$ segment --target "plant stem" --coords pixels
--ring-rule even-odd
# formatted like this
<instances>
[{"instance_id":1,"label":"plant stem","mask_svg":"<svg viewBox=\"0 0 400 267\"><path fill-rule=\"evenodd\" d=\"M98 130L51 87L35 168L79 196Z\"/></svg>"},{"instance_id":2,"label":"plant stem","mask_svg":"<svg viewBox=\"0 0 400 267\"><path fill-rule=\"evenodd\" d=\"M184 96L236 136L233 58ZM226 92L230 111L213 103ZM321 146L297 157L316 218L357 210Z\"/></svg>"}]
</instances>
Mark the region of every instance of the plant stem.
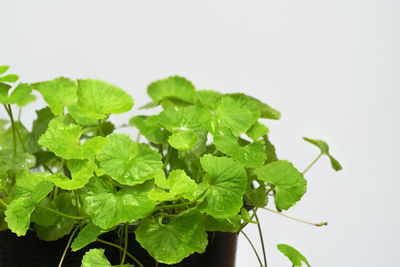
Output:
<instances>
[{"instance_id":1,"label":"plant stem","mask_svg":"<svg viewBox=\"0 0 400 267\"><path fill-rule=\"evenodd\" d=\"M107 245L112 246L122 251L125 249L123 248L122 247L118 245L101 239L97 238L96 241ZM140 263L138 259L133 256L132 254L127 251L126 253L128 257L129 257L137 263L140 267L144 267L143 264Z\"/></svg>"},{"instance_id":2,"label":"plant stem","mask_svg":"<svg viewBox=\"0 0 400 267\"><path fill-rule=\"evenodd\" d=\"M158 210L163 209L170 208L174 208L187 206L195 203L199 200L204 196L208 189L207 189L203 191L195 200L188 202L176 204L166 205L159 206L154 209L153 212L153 213Z\"/></svg>"},{"instance_id":3,"label":"plant stem","mask_svg":"<svg viewBox=\"0 0 400 267\"><path fill-rule=\"evenodd\" d=\"M302 173L303 175L316 163L323 154L322 151L314 160Z\"/></svg>"},{"instance_id":4,"label":"plant stem","mask_svg":"<svg viewBox=\"0 0 400 267\"><path fill-rule=\"evenodd\" d=\"M13 141L13 151L15 157L16 154L17 147L16 140L16 134L14 125L12 122ZM10 118L10 113L6 104L4 104L4 107L6 111Z\"/></svg>"},{"instance_id":5,"label":"plant stem","mask_svg":"<svg viewBox=\"0 0 400 267\"><path fill-rule=\"evenodd\" d=\"M265 247L263 236L260 224L259 218L258 217L256 213L255 218L257 222L257 224L259 235L262 248L264 262L264 266L267 267L267 263Z\"/></svg>"},{"instance_id":6,"label":"plant stem","mask_svg":"<svg viewBox=\"0 0 400 267\"><path fill-rule=\"evenodd\" d=\"M126 224L125 227L124 245L124 248L122 257L121 261L121 265L124 265L126 257L127 250L128 246L128 228L129 224Z\"/></svg>"},{"instance_id":7,"label":"plant stem","mask_svg":"<svg viewBox=\"0 0 400 267\"><path fill-rule=\"evenodd\" d=\"M11 106L10 105L9 103L8 105L8 111L9 115L12 125L13 129L14 129L21 144L23 151L26 152L26 148L24 142L20 133L18 129L17 125L14 120Z\"/></svg>"},{"instance_id":8,"label":"plant stem","mask_svg":"<svg viewBox=\"0 0 400 267\"><path fill-rule=\"evenodd\" d=\"M78 229L78 227L75 227L75 228L70 237L68 241L66 246L59 263L58 267L61 267L64 259L65 257L72 240L75 234Z\"/></svg>"},{"instance_id":9,"label":"plant stem","mask_svg":"<svg viewBox=\"0 0 400 267\"><path fill-rule=\"evenodd\" d=\"M266 207L261 207L264 209L272 212L283 216L300 222L311 225L319 227L320 226L325 226L329 223L326 222L318 223L313 223L297 218L290 216L274 210L270 209Z\"/></svg>"},{"instance_id":10,"label":"plant stem","mask_svg":"<svg viewBox=\"0 0 400 267\"><path fill-rule=\"evenodd\" d=\"M155 262L155 267L158 267L159 265L158 261Z\"/></svg>"},{"instance_id":11,"label":"plant stem","mask_svg":"<svg viewBox=\"0 0 400 267\"><path fill-rule=\"evenodd\" d=\"M36 206L44 209L45 209L49 211L57 214L64 217L75 220L83 220L89 218L87 217L83 217L70 215L56 210L51 208L49 208L45 206L42 206L38 205Z\"/></svg>"},{"instance_id":12,"label":"plant stem","mask_svg":"<svg viewBox=\"0 0 400 267\"><path fill-rule=\"evenodd\" d=\"M261 267L265 267L262 264L261 260L253 244L247 235L242 231L241 232L245 237L251 246L256 256Z\"/></svg>"},{"instance_id":13,"label":"plant stem","mask_svg":"<svg viewBox=\"0 0 400 267\"><path fill-rule=\"evenodd\" d=\"M9 206L8 205L4 200L0 198L0 204L1 204L5 207Z\"/></svg>"},{"instance_id":14,"label":"plant stem","mask_svg":"<svg viewBox=\"0 0 400 267\"><path fill-rule=\"evenodd\" d=\"M253 211L253 213L249 220L250 222L255 216L257 211L263 200L274 188L274 186L271 187L271 188L267 190L263 197L261 198L257 204L257 205ZM247 226L248 222L244 222L240 227L237 233L241 232L244 227Z\"/></svg>"},{"instance_id":15,"label":"plant stem","mask_svg":"<svg viewBox=\"0 0 400 267\"><path fill-rule=\"evenodd\" d=\"M139 131L136 138L136 142L139 143L140 141L141 134Z\"/></svg>"}]
</instances>

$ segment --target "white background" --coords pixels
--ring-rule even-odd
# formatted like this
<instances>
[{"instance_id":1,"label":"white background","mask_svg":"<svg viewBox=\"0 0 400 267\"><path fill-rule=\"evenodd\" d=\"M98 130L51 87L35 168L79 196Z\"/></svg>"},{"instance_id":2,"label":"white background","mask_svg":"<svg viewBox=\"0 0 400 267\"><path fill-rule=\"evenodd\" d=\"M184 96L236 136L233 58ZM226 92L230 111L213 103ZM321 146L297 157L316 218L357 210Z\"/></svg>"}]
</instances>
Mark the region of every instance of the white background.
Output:
<instances>
[{"instance_id":1,"label":"white background","mask_svg":"<svg viewBox=\"0 0 400 267\"><path fill-rule=\"evenodd\" d=\"M276 144L279 158L290 159L302 171L318 153L317 149L301 140L302 136L324 139L330 144L332 154L341 161L345 171L337 173L331 170L326 157L307 173L308 191L301 201L287 213L313 222L328 221L329 227L318 228L299 223L265 211L260 216L266 240L269 267L291 266L289 262L275 247L277 243L286 243L294 246L306 256L313 267L330 266L394 266L398 265L399 233L399 193L400 179L398 169L400 142L399 120L400 58L399 48L400 2L395 0L368 0L214 1L70 1L1 1L0 2L0 64L7 64L27 82L47 80L61 75L74 78L97 78L113 83L129 92L139 106L150 101L145 92L148 82L176 74L187 77L200 89L212 89L227 92L241 91L261 99L281 111L283 115L281 121L264 121L271 129L271 140ZM237 267L259 266L246 240L240 238L237 260ZM36 104L30 106L24 114L24 121L30 124ZM140 112L135 109L127 115L112 117L117 124ZM252 226L247 231L259 248L256 227Z\"/></svg>"}]
</instances>

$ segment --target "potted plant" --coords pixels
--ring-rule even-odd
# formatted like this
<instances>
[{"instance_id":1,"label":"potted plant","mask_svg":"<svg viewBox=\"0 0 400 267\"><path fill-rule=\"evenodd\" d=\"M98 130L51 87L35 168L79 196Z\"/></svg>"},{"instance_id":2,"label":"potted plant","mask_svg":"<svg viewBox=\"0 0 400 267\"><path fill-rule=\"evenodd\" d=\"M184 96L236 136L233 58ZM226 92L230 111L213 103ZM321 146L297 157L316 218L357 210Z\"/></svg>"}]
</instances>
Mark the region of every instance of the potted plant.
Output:
<instances>
[{"instance_id":1,"label":"potted plant","mask_svg":"<svg viewBox=\"0 0 400 267\"><path fill-rule=\"evenodd\" d=\"M329 153L328 145L322 140L304 139L320 148L320 153L305 171L300 172L288 161L278 159L274 147L268 138L268 128L262 123L262 119L280 119L280 113L263 102L242 93L224 94L209 90L196 90L191 82L182 77L174 76L151 83L146 90L153 101L140 109L162 107L158 114L148 116L136 115L128 123L140 133L134 142L129 135L114 132L116 128L109 120L110 115L129 112L134 104L132 98L120 88L100 80L82 79L76 81L62 77L49 81L34 83L17 83L18 76L6 73L8 66L0 66L0 101L10 119L0 121L0 222L2 232L0 238L0 265L13 266L8 254L11 240L29 240L26 236L48 241L50 251L33 251L38 245L29 241L32 252L28 249L16 261L29 257L29 266L52 266L33 262L42 256L49 262L51 257L57 257L59 266L77 266L81 264L68 265L68 258L82 251L86 252L82 260L82 266L155 266L178 264L183 260L205 252L209 243L215 243L217 238L228 239L233 245L228 253L234 255L235 238L249 222L258 224L257 210L274 200L277 214L295 205L306 191L305 172L324 154L328 156L335 171L342 167ZM21 123L15 112L34 100L33 89L41 94L48 106L38 111L30 131ZM281 243L278 247L292 262L294 267L308 262L296 249ZM99 245L117 251L117 263L113 255L107 258ZM209 266L233 266L233 261L222 263L224 259L215 259ZM58 243L61 238L63 247L60 251L55 250ZM150 255L151 264L146 261L144 254ZM267 263L257 255L262 267ZM201 266L195 264L179 266Z\"/></svg>"}]
</instances>

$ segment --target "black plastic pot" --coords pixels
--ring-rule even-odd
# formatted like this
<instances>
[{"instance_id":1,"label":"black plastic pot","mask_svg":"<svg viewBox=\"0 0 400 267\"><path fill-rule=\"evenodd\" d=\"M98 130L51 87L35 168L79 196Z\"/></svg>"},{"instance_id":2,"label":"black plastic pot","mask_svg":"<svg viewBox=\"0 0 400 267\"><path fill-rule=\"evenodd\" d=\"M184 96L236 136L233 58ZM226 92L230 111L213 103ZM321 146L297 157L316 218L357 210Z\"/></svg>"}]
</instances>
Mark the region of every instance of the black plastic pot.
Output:
<instances>
[{"instance_id":1,"label":"black plastic pot","mask_svg":"<svg viewBox=\"0 0 400 267\"><path fill-rule=\"evenodd\" d=\"M5 232L0 232L0 267L57 267L68 240L68 236L56 241L46 242L38 239L33 232L29 232L25 237L17 238L15 234L5 230ZM209 244L205 253L201 254L196 253L185 259L180 263L172 266L182 267L234 267L237 238L237 234L228 233L214 232L209 234ZM104 245L97 242L77 252L68 251L62 267L80 267L82 258L85 252L92 248L106 248L106 256L113 265L120 265L120 251L112 247ZM129 251L146 267L155 267L155 262L134 238L134 235L130 235L129 244ZM101 236L102 239L112 242L117 241L117 235L108 233ZM169 265L160 264L157 266L171 266Z\"/></svg>"}]
</instances>

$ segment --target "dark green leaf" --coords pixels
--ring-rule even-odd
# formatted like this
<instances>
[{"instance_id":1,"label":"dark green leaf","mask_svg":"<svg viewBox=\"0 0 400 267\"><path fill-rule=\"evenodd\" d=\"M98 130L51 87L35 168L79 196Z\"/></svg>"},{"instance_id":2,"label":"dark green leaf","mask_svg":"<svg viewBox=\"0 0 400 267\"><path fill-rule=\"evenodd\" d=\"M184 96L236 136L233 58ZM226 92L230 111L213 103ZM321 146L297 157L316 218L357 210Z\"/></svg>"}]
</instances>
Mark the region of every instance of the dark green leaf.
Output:
<instances>
[{"instance_id":1,"label":"dark green leaf","mask_svg":"<svg viewBox=\"0 0 400 267\"><path fill-rule=\"evenodd\" d=\"M88 224L80 231L78 235L74 240L71 245L71 250L73 251L77 251L91 243L96 241L97 237L102 233L102 229L97 226L93 224Z\"/></svg>"}]
</instances>

